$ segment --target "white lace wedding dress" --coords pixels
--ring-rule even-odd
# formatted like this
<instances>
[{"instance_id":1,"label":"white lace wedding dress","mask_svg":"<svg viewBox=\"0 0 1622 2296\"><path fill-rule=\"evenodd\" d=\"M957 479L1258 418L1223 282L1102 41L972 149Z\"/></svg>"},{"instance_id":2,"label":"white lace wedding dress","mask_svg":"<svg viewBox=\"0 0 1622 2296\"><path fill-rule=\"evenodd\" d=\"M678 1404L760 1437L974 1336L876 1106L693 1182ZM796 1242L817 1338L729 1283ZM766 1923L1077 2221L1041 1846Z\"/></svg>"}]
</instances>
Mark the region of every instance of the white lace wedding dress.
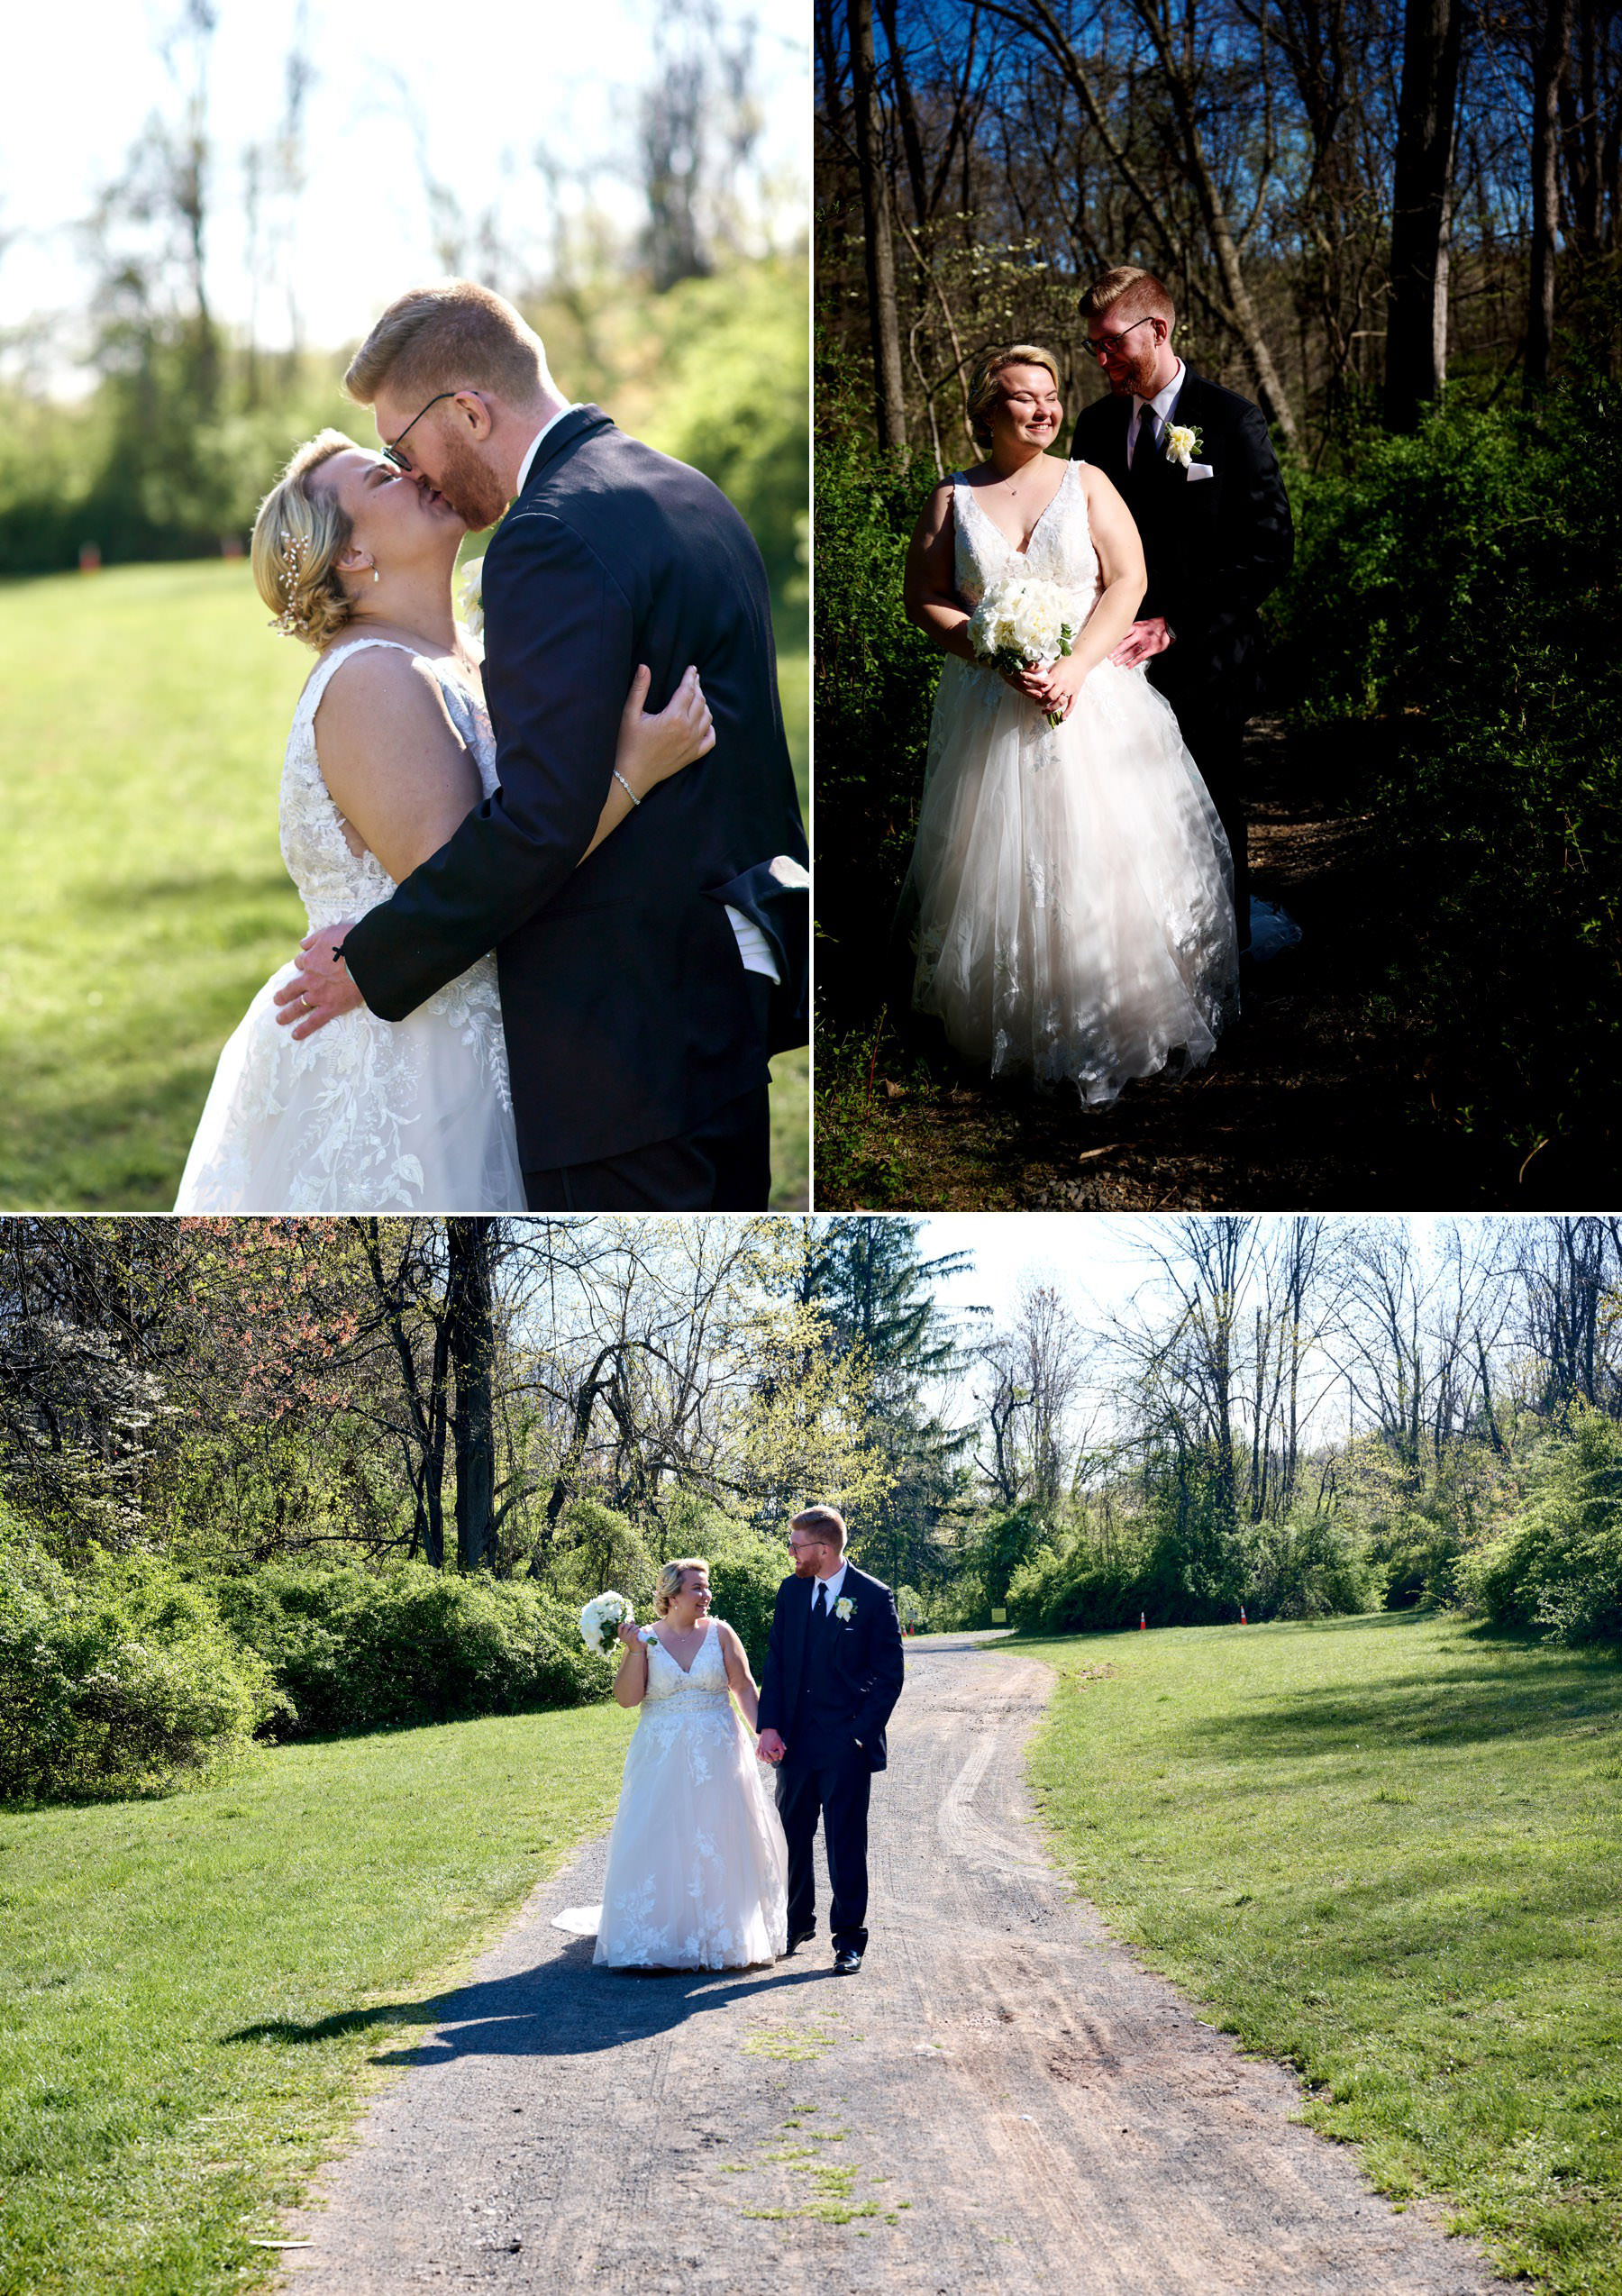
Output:
<instances>
[{"instance_id":1,"label":"white lace wedding dress","mask_svg":"<svg viewBox=\"0 0 1622 2296\"><path fill-rule=\"evenodd\" d=\"M596 1964L625 1968L716 1969L770 1963L787 1950L787 1848L781 1824L744 1724L731 1702L717 1624L712 1620L688 1672L656 1642L648 1645L648 1686L625 1764L621 1797L610 1837L603 1905L559 1916L560 1927L597 1931Z\"/></svg>"},{"instance_id":2,"label":"white lace wedding dress","mask_svg":"<svg viewBox=\"0 0 1622 2296\"><path fill-rule=\"evenodd\" d=\"M1099 664L1057 729L990 669L948 657L935 697L919 822L900 915L916 955L914 1003L941 1019L953 1045L996 1073L1027 1071L1043 1086L1073 1083L1086 1104L1107 1105L1133 1080L1185 1075L1208 1060L1224 1024L1237 1012L1237 961L1229 850L1216 811L1168 705L1138 670ZM953 486L956 588L971 609L992 580L1007 575L1040 577L1069 587L1090 615L1102 588L1079 469L1071 463L1023 553L1008 542L959 473Z\"/></svg>"},{"instance_id":3,"label":"white lace wedding dress","mask_svg":"<svg viewBox=\"0 0 1622 2296\"><path fill-rule=\"evenodd\" d=\"M278 1021L272 993L294 975L290 962L263 986L222 1053L180 1184L176 1211L216 1214L304 1214L523 1211L525 1202L515 1137L495 959L487 955L402 1022L390 1025L362 1007L329 1023L300 1043ZM373 854L352 852L318 761L313 721L324 689L342 662L369 645L411 651L383 639L363 638L331 651L315 667L298 701L288 738L280 791L280 845L313 930L359 916L389 897L395 886ZM494 734L481 703L445 661L433 662L451 720L477 765L485 795L496 788Z\"/></svg>"}]
</instances>

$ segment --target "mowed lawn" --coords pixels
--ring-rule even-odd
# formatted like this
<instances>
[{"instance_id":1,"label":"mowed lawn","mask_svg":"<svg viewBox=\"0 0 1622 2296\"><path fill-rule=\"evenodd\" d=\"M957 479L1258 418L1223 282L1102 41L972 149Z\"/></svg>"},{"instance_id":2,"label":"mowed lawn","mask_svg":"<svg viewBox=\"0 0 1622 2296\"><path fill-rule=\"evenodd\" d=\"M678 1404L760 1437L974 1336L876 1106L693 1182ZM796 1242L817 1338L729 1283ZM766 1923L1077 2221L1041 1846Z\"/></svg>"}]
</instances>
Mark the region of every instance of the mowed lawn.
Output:
<instances>
[{"instance_id":1,"label":"mowed lawn","mask_svg":"<svg viewBox=\"0 0 1622 2296\"><path fill-rule=\"evenodd\" d=\"M1357 2142L1369 2172L1388 2194L1435 2196L1455 2227L1481 2236L1501 2265L1564 2296L1622 2291L1622 1672L1612 1656L1554 1649L1491 1635L1453 1617L1408 1614L1320 1622L1019 1642L1062 1678L1031 1764L1059 1854L1112 1926L1251 2047L1299 2067L1310 2090L1306 2117L1326 2134Z\"/></svg>"},{"instance_id":2,"label":"mowed lawn","mask_svg":"<svg viewBox=\"0 0 1622 2296\"><path fill-rule=\"evenodd\" d=\"M271 2275L277 2208L298 2196L313 2166L351 2126L365 2090L412 2048L475 1945L614 1809L632 1716L610 1704L567 1713L496 1718L251 1754L233 1777L169 1799L0 1815L0 2291L5 2295L201 2296Z\"/></svg>"},{"instance_id":3,"label":"mowed lawn","mask_svg":"<svg viewBox=\"0 0 1622 2296\"><path fill-rule=\"evenodd\" d=\"M295 949L304 920L278 852L277 795L287 724L311 658L271 631L244 565L205 560L0 585L0 853L6 916L0 966L0 1209L168 1209L221 1046L259 986ZM807 1201L807 1061L803 1051L774 1064L774 1202L789 1209ZM782 688L803 793L807 772L807 676L802 617L782 663Z\"/></svg>"}]
</instances>

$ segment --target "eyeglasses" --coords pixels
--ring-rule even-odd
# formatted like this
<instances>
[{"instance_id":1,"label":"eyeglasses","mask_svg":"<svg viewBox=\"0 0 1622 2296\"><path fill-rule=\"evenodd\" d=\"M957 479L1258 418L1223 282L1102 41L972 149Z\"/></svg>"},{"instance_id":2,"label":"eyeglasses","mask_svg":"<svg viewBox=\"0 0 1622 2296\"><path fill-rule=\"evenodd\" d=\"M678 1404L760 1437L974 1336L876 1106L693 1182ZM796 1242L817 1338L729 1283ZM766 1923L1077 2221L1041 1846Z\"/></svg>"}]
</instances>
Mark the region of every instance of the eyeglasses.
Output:
<instances>
[{"instance_id":1,"label":"eyeglasses","mask_svg":"<svg viewBox=\"0 0 1622 2296\"><path fill-rule=\"evenodd\" d=\"M450 390L441 393L430 400L394 442L385 444L382 451L386 458L401 471L410 473L412 467L410 460L399 451L401 442L433 405L443 399L460 395L460 390Z\"/></svg>"},{"instance_id":2,"label":"eyeglasses","mask_svg":"<svg viewBox=\"0 0 1622 2296\"><path fill-rule=\"evenodd\" d=\"M1127 335L1140 326L1149 323L1153 314L1147 314L1119 333L1101 335L1089 341L1089 350L1101 360L1108 355L1118 353L1125 341Z\"/></svg>"}]
</instances>

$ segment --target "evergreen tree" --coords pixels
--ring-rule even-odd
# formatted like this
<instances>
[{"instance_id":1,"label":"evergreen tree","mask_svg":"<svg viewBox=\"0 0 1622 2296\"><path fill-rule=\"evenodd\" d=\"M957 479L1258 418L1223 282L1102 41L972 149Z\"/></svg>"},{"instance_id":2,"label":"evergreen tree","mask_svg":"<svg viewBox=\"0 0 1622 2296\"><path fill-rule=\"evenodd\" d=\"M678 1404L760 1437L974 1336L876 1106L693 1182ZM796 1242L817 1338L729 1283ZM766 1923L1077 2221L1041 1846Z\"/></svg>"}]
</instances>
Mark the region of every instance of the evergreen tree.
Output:
<instances>
[{"instance_id":1,"label":"evergreen tree","mask_svg":"<svg viewBox=\"0 0 1622 2296\"><path fill-rule=\"evenodd\" d=\"M918 1245L922 1221L893 1216L843 1215L810 1223L803 1280L829 1320L830 1344L842 1352L861 1348L872 1368L870 1435L886 1457L894 1476L886 1496L853 1515L850 1529L866 1561L893 1586L939 1584L953 1568L953 1533L967 1507L968 1468L963 1459L972 1431L953 1431L941 1417L942 1389L962 1362L956 1320L934 1297L938 1282L971 1266L971 1254L957 1252L926 1258Z\"/></svg>"}]
</instances>

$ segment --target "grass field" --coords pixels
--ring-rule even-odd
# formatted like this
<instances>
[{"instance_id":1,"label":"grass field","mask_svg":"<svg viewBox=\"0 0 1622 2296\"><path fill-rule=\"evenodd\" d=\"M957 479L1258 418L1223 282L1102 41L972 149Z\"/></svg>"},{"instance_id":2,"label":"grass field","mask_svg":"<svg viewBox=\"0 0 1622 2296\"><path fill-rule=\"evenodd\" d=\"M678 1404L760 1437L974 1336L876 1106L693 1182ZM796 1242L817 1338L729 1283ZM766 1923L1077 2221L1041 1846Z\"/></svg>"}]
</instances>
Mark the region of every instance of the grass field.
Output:
<instances>
[{"instance_id":1,"label":"grass field","mask_svg":"<svg viewBox=\"0 0 1622 2296\"><path fill-rule=\"evenodd\" d=\"M613 1809L632 1716L609 1705L565 1713L482 1721L252 1754L233 1778L171 1799L0 1816L0 2291L6 2296L200 2295L268 2277L275 2258L250 2238L276 2234L275 2211L352 2121L373 2065L396 2060L471 1947Z\"/></svg>"},{"instance_id":2,"label":"grass field","mask_svg":"<svg viewBox=\"0 0 1622 2296\"><path fill-rule=\"evenodd\" d=\"M1034 1746L1033 1772L1054 1840L1080 1889L1112 1925L1252 2048L1297 2066L1309 2085L1311 2124L1361 2146L1368 2170L1388 2194L1436 2196L1458 2228L1480 2235L1503 2266L1564 2296L1622 2291L1622 1670L1612 1657L1527 1645L1446 1618L1410 1614L1311 1623L1020 1642L1062 1673L1052 1717Z\"/></svg>"},{"instance_id":3,"label":"grass field","mask_svg":"<svg viewBox=\"0 0 1622 2296\"><path fill-rule=\"evenodd\" d=\"M0 686L8 704L0 741L0 831L7 925L0 957L0 1209L168 1209L220 1048L260 984L296 947L304 919L278 852L277 789L287 724L310 662L306 652L271 633L243 565L198 561L7 583L0 619ZM807 1061L804 1051L776 1062L773 1096L774 1202L788 1209L807 1201ZM781 684L803 793L806 779L808 680L802 625L800 651L784 654Z\"/></svg>"}]
</instances>

